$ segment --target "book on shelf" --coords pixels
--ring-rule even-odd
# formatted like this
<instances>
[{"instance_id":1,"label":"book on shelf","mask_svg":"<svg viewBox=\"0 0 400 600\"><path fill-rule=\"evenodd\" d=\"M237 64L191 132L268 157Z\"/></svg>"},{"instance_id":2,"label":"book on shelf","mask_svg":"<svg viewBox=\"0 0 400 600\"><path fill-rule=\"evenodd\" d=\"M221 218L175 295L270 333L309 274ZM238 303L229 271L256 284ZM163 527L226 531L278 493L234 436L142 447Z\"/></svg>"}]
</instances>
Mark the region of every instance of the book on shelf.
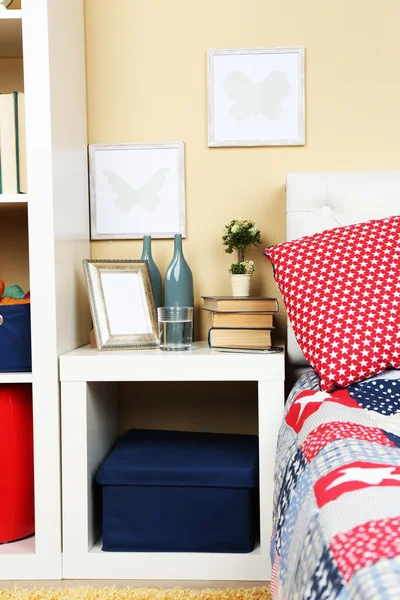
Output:
<instances>
[{"instance_id":1,"label":"book on shelf","mask_svg":"<svg viewBox=\"0 0 400 600\"><path fill-rule=\"evenodd\" d=\"M272 354L281 353L285 350L283 346L272 346L269 348L262 349L244 348L233 348L217 347L213 346L212 349L217 351L229 353L239 353L262 354Z\"/></svg>"},{"instance_id":2,"label":"book on shelf","mask_svg":"<svg viewBox=\"0 0 400 600\"><path fill-rule=\"evenodd\" d=\"M219 347L219 348L242 349L269 349L272 345L270 329L238 329L210 328L208 335L208 343L210 348Z\"/></svg>"},{"instance_id":3,"label":"book on shelf","mask_svg":"<svg viewBox=\"0 0 400 600\"><path fill-rule=\"evenodd\" d=\"M223 296L202 296L204 302L203 305L203 309L218 312L276 312L280 309L276 298L266 297L259 297L251 296L245 297Z\"/></svg>"},{"instance_id":4,"label":"book on shelf","mask_svg":"<svg viewBox=\"0 0 400 600\"><path fill-rule=\"evenodd\" d=\"M17 179L18 193L27 193L27 177L26 154L26 134L25 111L25 106L24 93L17 92L17 111L16 128L18 144L17 153Z\"/></svg>"},{"instance_id":5,"label":"book on shelf","mask_svg":"<svg viewBox=\"0 0 400 600\"><path fill-rule=\"evenodd\" d=\"M223 328L245 328L256 329L273 328L273 313L263 312L212 312L211 319L211 323L212 327Z\"/></svg>"},{"instance_id":6,"label":"book on shelf","mask_svg":"<svg viewBox=\"0 0 400 600\"><path fill-rule=\"evenodd\" d=\"M14 92L10 94L0 94L0 192L4 194L9 194L26 193L27 189L26 182L26 147L24 93Z\"/></svg>"}]
</instances>

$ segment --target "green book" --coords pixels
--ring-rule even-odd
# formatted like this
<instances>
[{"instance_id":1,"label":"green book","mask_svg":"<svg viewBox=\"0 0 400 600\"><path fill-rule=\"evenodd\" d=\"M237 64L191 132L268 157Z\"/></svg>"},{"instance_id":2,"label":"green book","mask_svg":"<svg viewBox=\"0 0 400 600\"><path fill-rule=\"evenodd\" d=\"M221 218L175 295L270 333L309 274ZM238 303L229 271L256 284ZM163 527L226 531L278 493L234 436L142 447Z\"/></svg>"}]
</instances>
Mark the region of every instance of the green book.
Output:
<instances>
[{"instance_id":1,"label":"green book","mask_svg":"<svg viewBox=\"0 0 400 600\"><path fill-rule=\"evenodd\" d=\"M24 93L18 92L14 92L15 120L16 148L17 172L17 183L18 193L27 193L26 170L26 143L25 120L25 110Z\"/></svg>"},{"instance_id":2,"label":"green book","mask_svg":"<svg viewBox=\"0 0 400 600\"><path fill-rule=\"evenodd\" d=\"M0 137L1 159L2 187L2 193L7 194L14 194L18 193L17 175L17 155L16 132L16 120L15 109L16 99L15 92L11 94L0 94Z\"/></svg>"}]
</instances>

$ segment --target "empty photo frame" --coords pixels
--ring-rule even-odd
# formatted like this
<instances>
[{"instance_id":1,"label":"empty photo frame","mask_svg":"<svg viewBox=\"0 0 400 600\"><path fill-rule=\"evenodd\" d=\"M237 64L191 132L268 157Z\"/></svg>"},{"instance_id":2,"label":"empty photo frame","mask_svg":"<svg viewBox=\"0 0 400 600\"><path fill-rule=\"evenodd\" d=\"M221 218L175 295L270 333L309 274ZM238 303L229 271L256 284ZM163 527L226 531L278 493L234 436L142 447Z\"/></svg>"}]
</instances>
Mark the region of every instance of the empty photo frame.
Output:
<instances>
[{"instance_id":1,"label":"empty photo frame","mask_svg":"<svg viewBox=\"0 0 400 600\"><path fill-rule=\"evenodd\" d=\"M156 310L147 261L135 260L93 260L83 260L86 278L88 286L90 306L97 348L101 350L110 350L159 348L159 336Z\"/></svg>"},{"instance_id":2,"label":"empty photo frame","mask_svg":"<svg viewBox=\"0 0 400 600\"><path fill-rule=\"evenodd\" d=\"M186 237L184 162L184 143L145 144L99 144L89 145L89 174L91 221L91 240L107 239L140 239L146 234L156 238L172 238L177 232Z\"/></svg>"},{"instance_id":3,"label":"empty photo frame","mask_svg":"<svg viewBox=\"0 0 400 600\"><path fill-rule=\"evenodd\" d=\"M304 68L304 47L271 47L266 48L232 49L209 49L208 54L208 147L235 146L252 146L305 145Z\"/></svg>"}]
</instances>

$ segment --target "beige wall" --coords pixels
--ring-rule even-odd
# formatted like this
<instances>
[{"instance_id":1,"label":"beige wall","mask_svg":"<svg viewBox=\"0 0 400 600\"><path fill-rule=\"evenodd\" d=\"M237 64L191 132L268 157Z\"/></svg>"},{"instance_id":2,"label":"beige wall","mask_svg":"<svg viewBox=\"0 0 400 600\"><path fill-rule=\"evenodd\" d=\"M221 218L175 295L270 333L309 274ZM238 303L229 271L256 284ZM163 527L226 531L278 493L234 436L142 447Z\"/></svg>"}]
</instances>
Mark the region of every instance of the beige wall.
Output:
<instances>
[{"instance_id":1,"label":"beige wall","mask_svg":"<svg viewBox=\"0 0 400 600\"><path fill-rule=\"evenodd\" d=\"M183 250L193 271L197 301L202 294L229 294L228 268L232 258L224 252L220 239L224 223L240 215L255 219L261 230L264 243L270 245L285 238L284 177L287 171L318 170L390 169L400 167L399 141L400 137L400 79L398 75L400 3L396 0L367 3L363 0L338 0L331 4L318 0L273 2L269 0L151 0L85 0L86 12L89 142L156 142L184 140L186 147L187 235ZM212 47L244 47L304 44L306 51L306 143L305 147L207 149L206 74L206 49ZM141 242L101 242L91 245L94 257L141 257ZM256 262L253 292L277 296L269 267L259 248L250 255ZM163 274L172 255L172 241L155 240L154 256ZM210 317L201 313L201 338L205 338Z\"/></svg>"},{"instance_id":2,"label":"beige wall","mask_svg":"<svg viewBox=\"0 0 400 600\"><path fill-rule=\"evenodd\" d=\"M288 171L400 169L400 79L399 75L400 39L398 32L400 4L397 0L370 2L363 0L337 0L333 2L286 0L114 0L85 0L86 14L89 141L95 143L184 141L186 146L187 236L184 242L184 252L194 274L197 306L201 295L230 293L227 270L232 258L223 251L221 240L224 223L238 216L254 219L261 229L264 244L269 245L285 239L285 176ZM306 145L302 147L207 149L206 77L206 49L212 47L275 46L305 45L306 52ZM141 242L98 242L92 244L92 257L138 258L141 253ZM254 294L279 295L261 248L248 255L256 261L253 290ZM155 240L154 256L163 275L172 255L172 241ZM209 323L209 314L199 311L201 338L205 338ZM278 319L280 333L284 332L284 310Z\"/></svg>"}]
</instances>

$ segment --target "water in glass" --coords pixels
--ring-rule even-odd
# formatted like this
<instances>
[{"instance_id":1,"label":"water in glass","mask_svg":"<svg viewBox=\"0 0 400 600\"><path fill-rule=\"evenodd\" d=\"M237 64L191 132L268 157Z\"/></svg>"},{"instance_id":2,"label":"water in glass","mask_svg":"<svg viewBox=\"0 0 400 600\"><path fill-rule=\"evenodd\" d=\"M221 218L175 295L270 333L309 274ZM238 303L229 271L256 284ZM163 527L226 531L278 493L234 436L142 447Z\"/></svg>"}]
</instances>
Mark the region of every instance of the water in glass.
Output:
<instances>
[{"instance_id":1,"label":"water in glass","mask_svg":"<svg viewBox=\"0 0 400 600\"><path fill-rule=\"evenodd\" d=\"M193 326L193 309L190 307L159 307L158 312L160 343L160 349L169 351L190 350L192 346Z\"/></svg>"},{"instance_id":2,"label":"water in glass","mask_svg":"<svg viewBox=\"0 0 400 600\"><path fill-rule=\"evenodd\" d=\"M187 350L191 348L192 344L192 320L186 320L188 321L160 322L160 348L163 350Z\"/></svg>"}]
</instances>

